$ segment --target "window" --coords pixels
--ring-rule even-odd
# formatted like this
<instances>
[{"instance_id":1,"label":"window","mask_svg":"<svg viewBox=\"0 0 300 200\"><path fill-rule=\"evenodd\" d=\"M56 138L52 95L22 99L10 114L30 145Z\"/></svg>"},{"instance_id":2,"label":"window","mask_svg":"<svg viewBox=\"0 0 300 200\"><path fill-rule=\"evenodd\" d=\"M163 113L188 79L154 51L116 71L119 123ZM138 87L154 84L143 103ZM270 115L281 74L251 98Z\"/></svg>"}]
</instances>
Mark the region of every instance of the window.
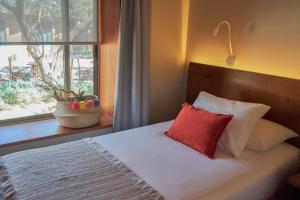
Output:
<instances>
[{"instance_id":1,"label":"window","mask_svg":"<svg viewBox=\"0 0 300 200\"><path fill-rule=\"evenodd\" d=\"M76 91L80 88L85 90L85 94L89 95L93 94L97 94L97 52L98 48L97 33L97 0L0 0L0 123L35 117L41 117L41 115L48 115L54 110L55 102L50 92L44 91L36 86L36 81L45 76L51 76L57 84L66 89L71 89Z\"/></svg>"}]
</instances>

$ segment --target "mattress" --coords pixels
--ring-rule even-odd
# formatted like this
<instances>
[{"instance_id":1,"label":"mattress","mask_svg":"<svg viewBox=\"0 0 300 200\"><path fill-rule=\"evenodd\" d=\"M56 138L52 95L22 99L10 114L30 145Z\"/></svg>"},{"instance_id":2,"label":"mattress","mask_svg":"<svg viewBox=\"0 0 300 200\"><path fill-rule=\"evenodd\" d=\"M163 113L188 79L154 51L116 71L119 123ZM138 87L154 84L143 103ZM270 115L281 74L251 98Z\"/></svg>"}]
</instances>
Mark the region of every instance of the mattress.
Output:
<instances>
[{"instance_id":1,"label":"mattress","mask_svg":"<svg viewBox=\"0 0 300 200\"><path fill-rule=\"evenodd\" d=\"M237 159L217 148L216 158L213 160L190 148L165 136L164 133L170 126L172 121L162 123L115 133L94 138L98 142L112 154L128 166L132 170L166 198L168 200L240 200L246 200L265 199L272 195L286 178L296 170L299 164L299 157L300 153L298 149L286 143L284 143L264 152L258 152L246 150L239 159Z\"/></svg>"}]
</instances>

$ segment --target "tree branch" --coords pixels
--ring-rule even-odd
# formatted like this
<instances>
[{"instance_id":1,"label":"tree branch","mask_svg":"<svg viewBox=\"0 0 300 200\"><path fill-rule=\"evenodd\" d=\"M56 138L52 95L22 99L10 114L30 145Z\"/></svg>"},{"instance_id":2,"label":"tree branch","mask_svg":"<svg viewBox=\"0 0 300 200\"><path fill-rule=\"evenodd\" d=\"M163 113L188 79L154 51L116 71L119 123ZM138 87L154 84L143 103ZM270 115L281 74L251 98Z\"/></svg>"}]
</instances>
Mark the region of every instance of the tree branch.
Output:
<instances>
[{"instance_id":1,"label":"tree branch","mask_svg":"<svg viewBox=\"0 0 300 200\"><path fill-rule=\"evenodd\" d=\"M83 31L87 29L92 23L92 21L89 21L84 27L77 29L74 28L76 27L72 28L75 29L75 30L75 31L74 30L75 34L73 38L70 40L74 41L74 40L78 38L76 37L79 37L82 32ZM76 30L77 31L77 34L76 32L75 32Z\"/></svg>"},{"instance_id":2,"label":"tree branch","mask_svg":"<svg viewBox=\"0 0 300 200\"><path fill-rule=\"evenodd\" d=\"M12 12L15 12L16 8L13 7L8 4L10 3L8 3L4 0L0 0L0 3L3 7Z\"/></svg>"}]
</instances>

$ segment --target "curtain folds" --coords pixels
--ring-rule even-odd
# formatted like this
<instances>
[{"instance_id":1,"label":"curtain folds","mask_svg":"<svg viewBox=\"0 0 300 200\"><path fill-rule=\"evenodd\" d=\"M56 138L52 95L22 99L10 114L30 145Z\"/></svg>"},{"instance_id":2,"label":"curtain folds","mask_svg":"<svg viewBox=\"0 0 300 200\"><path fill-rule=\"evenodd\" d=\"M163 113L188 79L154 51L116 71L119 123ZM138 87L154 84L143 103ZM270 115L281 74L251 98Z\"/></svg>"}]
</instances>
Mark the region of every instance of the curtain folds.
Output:
<instances>
[{"instance_id":1,"label":"curtain folds","mask_svg":"<svg viewBox=\"0 0 300 200\"><path fill-rule=\"evenodd\" d=\"M121 0L120 27L117 71L116 92L114 116L114 131L118 131L141 126L148 124L148 118L149 76L149 49L150 5L150 1L146 0Z\"/></svg>"}]
</instances>

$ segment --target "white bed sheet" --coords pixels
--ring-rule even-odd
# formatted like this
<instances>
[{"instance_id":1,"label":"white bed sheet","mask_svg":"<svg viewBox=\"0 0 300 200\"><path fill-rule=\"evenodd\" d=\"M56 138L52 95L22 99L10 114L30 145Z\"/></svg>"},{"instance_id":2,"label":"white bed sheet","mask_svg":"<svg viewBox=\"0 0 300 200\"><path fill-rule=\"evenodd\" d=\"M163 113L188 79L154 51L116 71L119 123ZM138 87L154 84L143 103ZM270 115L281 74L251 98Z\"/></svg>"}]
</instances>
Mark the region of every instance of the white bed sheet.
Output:
<instances>
[{"instance_id":1,"label":"white bed sheet","mask_svg":"<svg viewBox=\"0 0 300 200\"><path fill-rule=\"evenodd\" d=\"M209 159L200 153L188 147L165 136L164 133L170 127L171 121L148 126L94 138L117 158L123 162L150 185L164 196L168 200L229 200L247 200L264 199L272 195L276 190L280 182L296 170L299 163L299 150L291 145L284 143L265 152L258 152L247 150L244 152L240 159L235 159L230 155L218 149L214 160Z\"/></svg>"}]
</instances>

